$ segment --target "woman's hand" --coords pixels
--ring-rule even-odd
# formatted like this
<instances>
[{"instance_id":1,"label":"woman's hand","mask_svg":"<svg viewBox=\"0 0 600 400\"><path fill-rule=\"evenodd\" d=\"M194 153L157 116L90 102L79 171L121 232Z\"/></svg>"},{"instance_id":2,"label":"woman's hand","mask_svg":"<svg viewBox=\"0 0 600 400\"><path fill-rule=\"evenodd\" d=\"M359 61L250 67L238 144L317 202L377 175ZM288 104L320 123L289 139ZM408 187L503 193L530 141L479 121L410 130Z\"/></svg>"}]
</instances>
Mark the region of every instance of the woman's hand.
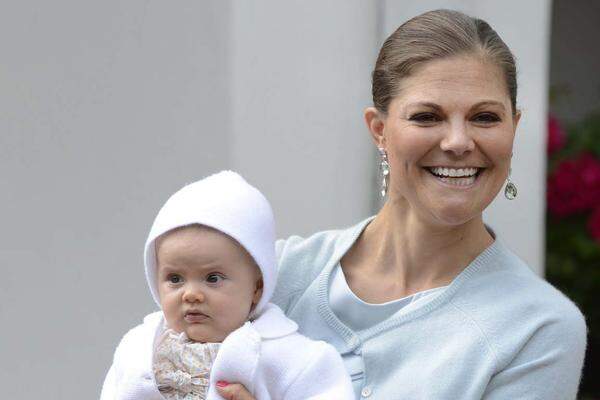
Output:
<instances>
[{"instance_id":1,"label":"woman's hand","mask_svg":"<svg viewBox=\"0 0 600 400\"><path fill-rule=\"evenodd\" d=\"M220 381L216 383L216 388L218 392L224 399L229 400L255 400L255 398L248 392L244 386L238 383L229 383L224 381Z\"/></svg>"}]
</instances>

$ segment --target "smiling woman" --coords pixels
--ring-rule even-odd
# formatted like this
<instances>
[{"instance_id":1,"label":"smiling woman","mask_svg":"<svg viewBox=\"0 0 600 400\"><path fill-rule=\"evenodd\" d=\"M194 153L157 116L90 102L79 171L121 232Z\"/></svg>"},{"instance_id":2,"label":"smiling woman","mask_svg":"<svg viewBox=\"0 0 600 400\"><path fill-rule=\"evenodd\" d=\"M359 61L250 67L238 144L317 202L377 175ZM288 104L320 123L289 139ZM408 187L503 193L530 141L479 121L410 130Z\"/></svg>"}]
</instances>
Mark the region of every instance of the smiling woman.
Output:
<instances>
[{"instance_id":1,"label":"smiling woman","mask_svg":"<svg viewBox=\"0 0 600 400\"><path fill-rule=\"evenodd\" d=\"M365 123L382 157L382 191L388 198L378 214L346 229L321 232L305 239L295 236L277 243L279 274L274 300L308 337L329 341L341 355L352 378L356 397L375 399L575 399L578 387L586 342L585 318L570 300L531 271L483 221L483 213L509 176L514 139L519 120L515 61L507 46L486 22L455 11L439 10L419 15L400 26L383 44L373 74L373 106L364 110ZM226 399L252 400L252 395L234 383L220 390Z\"/></svg>"},{"instance_id":2,"label":"smiling woman","mask_svg":"<svg viewBox=\"0 0 600 400\"><path fill-rule=\"evenodd\" d=\"M371 106L364 112L367 124L377 146L386 153L390 167L390 196L400 200L430 223L478 224L481 236L491 239L482 223L472 218L489 205L507 177L515 132L520 114L512 111L511 101L499 67L476 55L460 55L430 61L418 67L414 66L411 74L403 79L385 111Z\"/></svg>"}]
</instances>

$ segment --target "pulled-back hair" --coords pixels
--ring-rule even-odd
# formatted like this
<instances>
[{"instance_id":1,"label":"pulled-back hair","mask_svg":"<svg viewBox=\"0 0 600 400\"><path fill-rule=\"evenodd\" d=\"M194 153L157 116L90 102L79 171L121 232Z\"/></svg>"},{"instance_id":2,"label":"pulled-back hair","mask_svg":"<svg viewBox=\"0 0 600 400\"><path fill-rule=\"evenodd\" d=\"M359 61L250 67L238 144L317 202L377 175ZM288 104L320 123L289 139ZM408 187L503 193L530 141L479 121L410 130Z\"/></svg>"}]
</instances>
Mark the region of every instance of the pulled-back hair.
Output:
<instances>
[{"instance_id":1,"label":"pulled-back hair","mask_svg":"<svg viewBox=\"0 0 600 400\"><path fill-rule=\"evenodd\" d=\"M517 84L515 59L509 48L487 22L456 11L442 9L424 13L411 19L404 23L386 39L379 53L372 77L372 93L374 106L382 113L387 113L390 102L398 93L401 80L411 74L417 66L429 61L453 56L473 54L482 57L500 67L503 72L511 102L513 115L516 111Z\"/></svg>"}]
</instances>

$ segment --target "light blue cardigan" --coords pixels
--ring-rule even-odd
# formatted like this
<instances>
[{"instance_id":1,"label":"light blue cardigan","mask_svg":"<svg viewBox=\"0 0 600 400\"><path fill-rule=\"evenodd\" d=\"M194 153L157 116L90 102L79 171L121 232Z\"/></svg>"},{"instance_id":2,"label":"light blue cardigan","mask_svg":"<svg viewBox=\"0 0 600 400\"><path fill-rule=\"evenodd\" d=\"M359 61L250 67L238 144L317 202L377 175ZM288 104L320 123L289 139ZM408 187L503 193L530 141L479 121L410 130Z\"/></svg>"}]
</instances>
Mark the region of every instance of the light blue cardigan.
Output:
<instances>
[{"instance_id":1,"label":"light blue cardigan","mask_svg":"<svg viewBox=\"0 0 600 400\"><path fill-rule=\"evenodd\" d=\"M361 380L355 387L357 397L378 400L411 399L438 399L442 400L469 399L533 399L556 400L575 399L581 374L586 342L586 327L584 318L575 305L561 293L536 275L498 239L484 251L436 298L360 332L354 332L343 324L333 313L328 303L328 279L332 270L369 222L370 218L348 229L320 232L306 239L295 236L277 242L279 277L273 302L279 305L289 317L298 323L301 334L333 344L343 357L351 352L362 355L365 369Z\"/></svg>"}]
</instances>

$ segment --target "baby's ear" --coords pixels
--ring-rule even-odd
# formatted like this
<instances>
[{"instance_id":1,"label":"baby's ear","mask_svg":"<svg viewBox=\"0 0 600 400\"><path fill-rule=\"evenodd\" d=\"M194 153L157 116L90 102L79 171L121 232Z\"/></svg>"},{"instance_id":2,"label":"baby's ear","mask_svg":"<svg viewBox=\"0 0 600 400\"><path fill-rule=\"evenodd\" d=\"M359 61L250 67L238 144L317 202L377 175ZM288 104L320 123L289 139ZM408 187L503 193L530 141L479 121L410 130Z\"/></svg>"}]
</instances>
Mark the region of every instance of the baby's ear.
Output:
<instances>
[{"instance_id":1,"label":"baby's ear","mask_svg":"<svg viewBox=\"0 0 600 400\"><path fill-rule=\"evenodd\" d=\"M263 290L263 286L264 286L262 277L261 279L260 277L256 282L256 286L252 302L253 306L257 304L262 296Z\"/></svg>"}]
</instances>

